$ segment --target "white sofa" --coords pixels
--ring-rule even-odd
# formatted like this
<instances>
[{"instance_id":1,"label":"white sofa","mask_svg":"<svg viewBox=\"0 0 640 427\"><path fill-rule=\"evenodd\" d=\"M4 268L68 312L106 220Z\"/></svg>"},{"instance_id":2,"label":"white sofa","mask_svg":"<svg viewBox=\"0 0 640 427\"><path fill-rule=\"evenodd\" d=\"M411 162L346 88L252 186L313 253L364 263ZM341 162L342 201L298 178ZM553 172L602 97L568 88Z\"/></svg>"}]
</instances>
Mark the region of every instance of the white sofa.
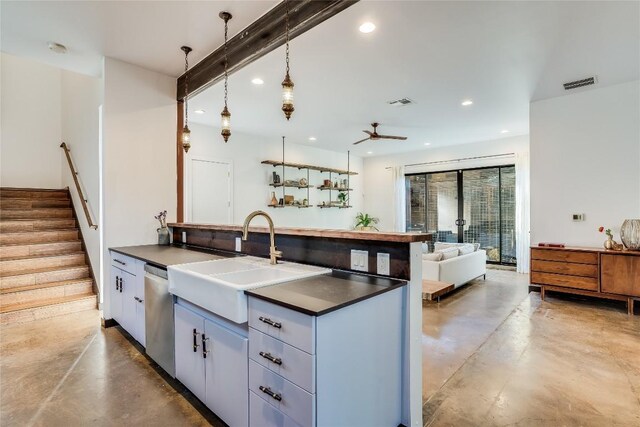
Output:
<instances>
[{"instance_id":1,"label":"white sofa","mask_svg":"<svg viewBox=\"0 0 640 427\"><path fill-rule=\"evenodd\" d=\"M457 288L476 278L482 276L486 279L486 251L481 249L477 249L472 252L454 256L452 258L435 261L424 259L424 254L422 264L423 270L422 275L423 279L451 283ZM458 244L442 244L451 248L458 246ZM436 249L438 249L438 243L436 243ZM432 254L426 254L427 256Z\"/></svg>"}]
</instances>

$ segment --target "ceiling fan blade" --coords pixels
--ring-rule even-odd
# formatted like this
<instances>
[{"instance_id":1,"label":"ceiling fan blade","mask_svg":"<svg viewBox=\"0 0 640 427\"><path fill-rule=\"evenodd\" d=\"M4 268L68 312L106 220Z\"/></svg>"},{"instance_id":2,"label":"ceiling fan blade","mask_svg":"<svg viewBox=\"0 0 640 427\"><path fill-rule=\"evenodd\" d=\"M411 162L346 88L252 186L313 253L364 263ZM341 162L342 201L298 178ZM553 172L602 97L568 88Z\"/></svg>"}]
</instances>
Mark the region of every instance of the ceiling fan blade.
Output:
<instances>
[{"instance_id":1,"label":"ceiling fan blade","mask_svg":"<svg viewBox=\"0 0 640 427\"><path fill-rule=\"evenodd\" d=\"M366 130L365 130L363 130L363 132L371 136L375 135L370 131Z\"/></svg>"},{"instance_id":2,"label":"ceiling fan blade","mask_svg":"<svg viewBox=\"0 0 640 427\"><path fill-rule=\"evenodd\" d=\"M367 138L363 139L352 144L355 145L356 145L369 140L371 138Z\"/></svg>"},{"instance_id":3,"label":"ceiling fan blade","mask_svg":"<svg viewBox=\"0 0 640 427\"><path fill-rule=\"evenodd\" d=\"M402 140L406 140L407 138L408 137L401 136L383 135L379 135L379 138L384 139Z\"/></svg>"}]
</instances>

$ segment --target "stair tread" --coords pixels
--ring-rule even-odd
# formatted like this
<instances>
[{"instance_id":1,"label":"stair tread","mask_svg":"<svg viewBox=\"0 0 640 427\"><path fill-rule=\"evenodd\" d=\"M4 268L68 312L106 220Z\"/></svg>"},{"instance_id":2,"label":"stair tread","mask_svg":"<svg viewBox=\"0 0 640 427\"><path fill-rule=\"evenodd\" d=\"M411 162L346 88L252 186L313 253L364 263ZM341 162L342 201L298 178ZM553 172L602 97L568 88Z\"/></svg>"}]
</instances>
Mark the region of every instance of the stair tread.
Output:
<instances>
[{"instance_id":1,"label":"stair tread","mask_svg":"<svg viewBox=\"0 0 640 427\"><path fill-rule=\"evenodd\" d=\"M14 272L14 273L2 276L2 279L5 279L17 276L21 276L25 275L42 273L62 271L81 269L85 269L88 268L88 265L84 264L82 265L78 265L60 266L40 268L36 269L22 270L18 272Z\"/></svg>"},{"instance_id":2,"label":"stair tread","mask_svg":"<svg viewBox=\"0 0 640 427\"><path fill-rule=\"evenodd\" d=\"M1 234L4 236L15 236L22 235L20 236L32 235L38 233L48 233L61 232L65 232L80 231L77 227L75 228L56 228L40 230L41 229L35 230L24 231L4 232ZM46 241L42 243L47 243Z\"/></svg>"},{"instance_id":3,"label":"stair tread","mask_svg":"<svg viewBox=\"0 0 640 427\"><path fill-rule=\"evenodd\" d=\"M58 298L48 298L44 300L40 300L23 303L12 304L0 307L0 314L43 307L54 305L67 303L84 300L97 297L94 293L87 293L85 294L78 294L76 295Z\"/></svg>"},{"instance_id":4,"label":"stair tread","mask_svg":"<svg viewBox=\"0 0 640 427\"><path fill-rule=\"evenodd\" d=\"M28 246L47 245L51 245L69 243L77 243L82 241L78 238L77 239L67 240L46 241L40 242L17 243L5 243L0 246L5 247ZM20 234L18 233L3 233L3 235L10 234Z\"/></svg>"},{"instance_id":5,"label":"stair tread","mask_svg":"<svg viewBox=\"0 0 640 427\"><path fill-rule=\"evenodd\" d=\"M39 254L22 256L5 258L0 260L1 262L8 261L17 261L33 259L51 258L68 256L73 255L80 255L80 254L84 255L84 251L60 251L59 253L53 254Z\"/></svg>"},{"instance_id":6,"label":"stair tread","mask_svg":"<svg viewBox=\"0 0 640 427\"><path fill-rule=\"evenodd\" d=\"M42 289L60 286L70 285L74 284L92 282L93 280L90 276L85 278L69 280L54 282L43 283L31 285L14 287L10 288L0 289L0 295L2 295L27 291Z\"/></svg>"}]
</instances>

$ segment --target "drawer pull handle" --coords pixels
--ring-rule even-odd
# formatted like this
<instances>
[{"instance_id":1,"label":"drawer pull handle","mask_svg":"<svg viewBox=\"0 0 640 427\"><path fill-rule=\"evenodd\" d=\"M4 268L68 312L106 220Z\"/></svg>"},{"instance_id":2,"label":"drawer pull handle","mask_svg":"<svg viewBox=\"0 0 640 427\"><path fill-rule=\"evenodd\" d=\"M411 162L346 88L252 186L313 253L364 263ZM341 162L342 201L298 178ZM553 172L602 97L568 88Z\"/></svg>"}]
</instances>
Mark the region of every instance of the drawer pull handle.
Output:
<instances>
[{"instance_id":1,"label":"drawer pull handle","mask_svg":"<svg viewBox=\"0 0 640 427\"><path fill-rule=\"evenodd\" d=\"M272 356L270 353L261 351L260 350L259 355L275 364L280 365L282 365L282 360L279 358Z\"/></svg>"},{"instance_id":2,"label":"drawer pull handle","mask_svg":"<svg viewBox=\"0 0 640 427\"><path fill-rule=\"evenodd\" d=\"M282 396L279 394L272 391L269 387L259 386L259 389L264 393L268 395L277 401L281 401L282 400Z\"/></svg>"},{"instance_id":3,"label":"drawer pull handle","mask_svg":"<svg viewBox=\"0 0 640 427\"><path fill-rule=\"evenodd\" d=\"M114 261L124 266L128 265L124 262L118 259L114 259Z\"/></svg>"},{"instance_id":4,"label":"drawer pull handle","mask_svg":"<svg viewBox=\"0 0 640 427\"><path fill-rule=\"evenodd\" d=\"M281 323L275 322L268 318L267 318L260 316L259 319L262 322L279 329L282 327Z\"/></svg>"}]
</instances>

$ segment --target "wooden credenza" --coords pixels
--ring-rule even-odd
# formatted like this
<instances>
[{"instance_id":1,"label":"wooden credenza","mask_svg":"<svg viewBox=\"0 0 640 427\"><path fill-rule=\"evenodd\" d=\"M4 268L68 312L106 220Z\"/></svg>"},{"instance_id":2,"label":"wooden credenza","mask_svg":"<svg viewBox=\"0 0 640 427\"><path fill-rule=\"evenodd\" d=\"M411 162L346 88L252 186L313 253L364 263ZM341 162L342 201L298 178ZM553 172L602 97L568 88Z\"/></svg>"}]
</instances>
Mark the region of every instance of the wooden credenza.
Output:
<instances>
[{"instance_id":1,"label":"wooden credenza","mask_svg":"<svg viewBox=\"0 0 640 427\"><path fill-rule=\"evenodd\" d=\"M629 315L633 315L634 309L634 299L640 298L640 252L628 251L610 251L594 248L553 248L531 247L531 269L530 282L535 285L539 285L541 290L541 297L544 301L546 291L563 292L623 301L627 302Z\"/></svg>"}]
</instances>

